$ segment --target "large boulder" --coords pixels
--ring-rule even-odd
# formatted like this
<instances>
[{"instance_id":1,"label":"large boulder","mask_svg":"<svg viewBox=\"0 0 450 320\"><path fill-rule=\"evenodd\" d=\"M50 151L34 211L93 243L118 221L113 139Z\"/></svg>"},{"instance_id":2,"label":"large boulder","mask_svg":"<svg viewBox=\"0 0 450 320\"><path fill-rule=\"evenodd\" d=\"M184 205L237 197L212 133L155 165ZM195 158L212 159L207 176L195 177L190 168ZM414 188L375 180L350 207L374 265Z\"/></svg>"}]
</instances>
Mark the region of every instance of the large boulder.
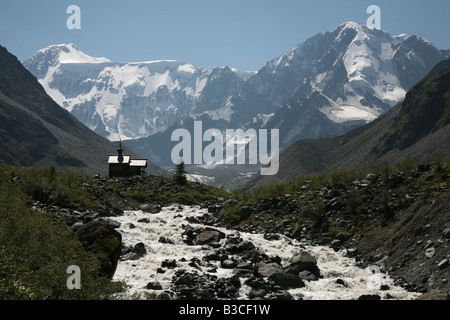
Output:
<instances>
[{"instance_id":1,"label":"large boulder","mask_svg":"<svg viewBox=\"0 0 450 320\"><path fill-rule=\"evenodd\" d=\"M215 230L205 230L198 234L196 240L196 244L199 245L209 244L214 242L218 242L225 237L225 233Z\"/></svg>"},{"instance_id":2,"label":"large boulder","mask_svg":"<svg viewBox=\"0 0 450 320\"><path fill-rule=\"evenodd\" d=\"M305 283L301 280L299 276L296 275L283 272L276 272L278 273L273 273L268 279L283 289L288 290L286 289L300 288L305 286Z\"/></svg>"},{"instance_id":3,"label":"large boulder","mask_svg":"<svg viewBox=\"0 0 450 320\"><path fill-rule=\"evenodd\" d=\"M301 252L292 257L286 268L286 272L296 275L303 271L308 271L317 277L321 276L320 275L320 271L317 265L317 260L309 253L305 251L301 251Z\"/></svg>"},{"instance_id":4,"label":"large boulder","mask_svg":"<svg viewBox=\"0 0 450 320\"><path fill-rule=\"evenodd\" d=\"M115 272L121 254L122 246L122 237L120 233L113 228L109 223L97 220L94 220L79 227L76 232L76 237L83 245L87 252L94 254L99 263L99 269L98 267L99 276L105 276L111 279Z\"/></svg>"},{"instance_id":5,"label":"large boulder","mask_svg":"<svg viewBox=\"0 0 450 320\"><path fill-rule=\"evenodd\" d=\"M277 273L283 272L283 268L278 264L274 262L270 262L268 263L264 262L260 262L256 264L256 275L262 277L269 277L274 274Z\"/></svg>"},{"instance_id":6,"label":"large boulder","mask_svg":"<svg viewBox=\"0 0 450 320\"><path fill-rule=\"evenodd\" d=\"M140 208L143 212L157 214L155 213L159 213L162 209L161 205L155 204L145 204L140 207Z\"/></svg>"}]
</instances>

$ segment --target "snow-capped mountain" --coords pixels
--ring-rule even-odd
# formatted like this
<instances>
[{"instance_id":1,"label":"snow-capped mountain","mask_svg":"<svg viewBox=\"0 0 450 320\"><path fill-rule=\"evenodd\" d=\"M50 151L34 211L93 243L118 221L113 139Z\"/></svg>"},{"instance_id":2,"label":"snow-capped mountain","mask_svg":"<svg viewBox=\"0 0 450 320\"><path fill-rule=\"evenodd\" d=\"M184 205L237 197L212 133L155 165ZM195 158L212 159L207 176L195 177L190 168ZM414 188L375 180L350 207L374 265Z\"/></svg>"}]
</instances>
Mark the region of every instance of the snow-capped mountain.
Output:
<instances>
[{"instance_id":1,"label":"snow-capped mountain","mask_svg":"<svg viewBox=\"0 0 450 320\"><path fill-rule=\"evenodd\" d=\"M419 36L405 35L393 36L383 31L348 21L329 33L317 34L276 59L270 61L241 87L240 91L215 113L227 114L229 120L242 126L259 126L283 129L284 146L301 138L307 138L338 134L355 126L372 121L404 99L406 91L426 75L433 66L444 58L443 53L427 40Z\"/></svg>"},{"instance_id":2,"label":"snow-capped mountain","mask_svg":"<svg viewBox=\"0 0 450 320\"><path fill-rule=\"evenodd\" d=\"M352 22L348 22L341 25L331 32L317 34L281 56L268 62L242 85L234 96L230 98L219 108L215 108L182 123L177 123L166 131L147 138L131 141L129 146L135 148L163 166L170 166L170 150L173 146L170 140L170 134L178 127L193 128L192 120L202 120L204 129L208 128L231 129L242 128L267 129L278 128L280 136L280 147L284 148L301 138L313 138L343 134L351 129L372 121L403 100L406 92L417 82L421 80L436 64L444 58L444 54L428 41L418 36L406 35L393 36L385 32Z\"/></svg>"},{"instance_id":3,"label":"snow-capped mountain","mask_svg":"<svg viewBox=\"0 0 450 320\"><path fill-rule=\"evenodd\" d=\"M90 128L112 140L131 139L127 143L132 149L161 166L172 167L171 151L176 143L171 141L171 132L180 127L192 129L194 120L203 121L203 130L210 128L224 129L252 128L279 129L281 150L301 138L314 138L342 134L358 126L371 122L403 100L407 91L427 74L437 63L445 58L446 52L438 49L430 42L419 36L405 34L393 36L383 31L348 21L329 32L316 34L286 53L268 62L256 73L238 71L228 67L207 70L179 61L157 61L137 63L122 63L112 62L104 58L93 58L85 55L73 45L53 46L39 51L23 64L39 79L48 94Z\"/></svg>"},{"instance_id":4,"label":"snow-capped mountain","mask_svg":"<svg viewBox=\"0 0 450 320\"><path fill-rule=\"evenodd\" d=\"M241 85L253 73L240 71L227 67L222 67L209 70L179 61L169 60L128 63L113 62L108 59L91 57L81 51L73 44L53 46L40 50L22 64L36 76L47 92L55 101L70 112L89 128L111 140L125 140L146 137L163 130L193 113L205 111L222 105Z\"/></svg>"}]
</instances>

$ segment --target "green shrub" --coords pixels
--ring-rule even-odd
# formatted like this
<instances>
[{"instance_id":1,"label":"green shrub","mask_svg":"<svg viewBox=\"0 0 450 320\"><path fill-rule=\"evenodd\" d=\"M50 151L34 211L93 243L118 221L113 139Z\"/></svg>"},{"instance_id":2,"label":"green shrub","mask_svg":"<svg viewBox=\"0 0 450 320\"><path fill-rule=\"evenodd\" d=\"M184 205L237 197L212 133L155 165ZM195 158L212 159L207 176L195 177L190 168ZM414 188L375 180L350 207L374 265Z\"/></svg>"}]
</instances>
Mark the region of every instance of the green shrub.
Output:
<instances>
[{"instance_id":1,"label":"green shrub","mask_svg":"<svg viewBox=\"0 0 450 320\"><path fill-rule=\"evenodd\" d=\"M395 169L399 171L410 171L414 169L415 168L415 164L413 160L409 159L407 159L400 162L399 162L395 165Z\"/></svg>"},{"instance_id":2,"label":"green shrub","mask_svg":"<svg viewBox=\"0 0 450 320\"><path fill-rule=\"evenodd\" d=\"M87 253L79 241L75 240L72 230L64 224L57 223L48 213L35 211L25 206L16 187L0 184L0 299L4 300L21 299L25 300L34 299L42 300L47 299L106 299L119 290L121 285L112 284L110 280L105 277L96 277L96 261L95 257ZM67 269L69 265L78 265L81 269L81 278L82 288L78 290L68 290L66 283L68 278Z\"/></svg>"},{"instance_id":3,"label":"green shrub","mask_svg":"<svg viewBox=\"0 0 450 320\"><path fill-rule=\"evenodd\" d=\"M226 218L230 223L234 224L238 224L241 220L240 211L239 212L240 206L241 205L230 205L221 213L221 217L224 218Z\"/></svg>"},{"instance_id":4,"label":"green shrub","mask_svg":"<svg viewBox=\"0 0 450 320\"><path fill-rule=\"evenodd\" d=\"M329 181L329 185L334 186L340 185L343 184L349 184L354 181L359 179L363 179L365 176L365 174L361 172L354 170L335 170L337 171L333 171L330 175Z\"/></svg>"},{"instance_id":5,"label":"green shrub","mask_svg":"<svg viewBox=\"0 0 450 320\"><path fill-rule=\"evenodd\" d=\"M251 191L252 196L251 199L253 200L257 200L275 197L280 195L286 193L287 189L287 185L286 184L282 182L277 182L279 183L271 183L260 186Z\"/></svg>"},{"instance_id":6,"label":"green shrub","mask_svg":"<svg viewBox=\"0 0 450 320\"><path fill-rule=\"evenodd\" d=\"M48 198L47 197L43 184L39 181L32 179L28 180L23 181L23 192L30 196L33 200L40 201L44 201Z\"/></svg>"},{"instance_id":7,"label":"green shrub","mask_svg":"<svg viewBox=\"0 0 450 320\"><path fill-rule=\"evenodd\" d=\"M54 204L58 206L61 206L68 207L71 201L70 190L67 188L63 186L58 186L56 190L56 196L55 194Z\"/></svg>"}]
</instances>

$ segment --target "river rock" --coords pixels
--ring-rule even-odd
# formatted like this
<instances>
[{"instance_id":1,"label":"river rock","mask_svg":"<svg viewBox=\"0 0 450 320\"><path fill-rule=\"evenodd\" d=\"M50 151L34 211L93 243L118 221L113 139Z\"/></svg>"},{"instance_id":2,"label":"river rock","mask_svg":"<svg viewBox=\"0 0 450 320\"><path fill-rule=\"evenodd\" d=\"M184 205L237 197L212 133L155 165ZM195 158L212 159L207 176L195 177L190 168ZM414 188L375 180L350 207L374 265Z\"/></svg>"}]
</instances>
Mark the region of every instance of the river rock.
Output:
<instances>
[{"instance_id":1,"label":"river rock","mask_svg":"<svg viewBox=\"0 0 450 320\"><path fill-rule=\"evenodd\" d=\"M381 300L381 297L379 295L375 294L364 294L366 295L362 295L357 299L360 300Z\"/></svg>"},{"instance_id":2,"label":"river rock","mask_svg":"<svg viewBox=\"0 0 450 320\"><path fill-rule=\"evenodd\" d=\"M225 237L225 233L215 230L205 230L198 234L196 238L196 244L199 245L209 244L210 243L219 241Z\"/></svg>"},{"instance_id":3,"label":"river rock","mask_svg":"<svg viewBox=\"0 0 450 320\"><path fill-rule=\"evenodd\" d=\"M185 229L182 234L182 238L183 242L189 245L194 245L196 241L197 235L204 231L204 229L199 227L194 227L190 225L187 225L186 227L185 225Z\"/></svg>"},{"instance_id":4,"label":"river rock","mask_svg":"<svg viewBox=\"0 0 450 320\"><path fill-rule=\"evenodd\" d=\"M305 271L301 271L298 275L300 278L300 279L308 281L317 281L318 279L319 278L309 271L305 270L304 270Z\"/></svg>"},{"instance_id":5,"label":"river rock","mask_svg":"<svg viewBox=\"0 0 450 320\"><path fill-rule=\"evenodd\" d=\"M174 259L166 259L162 261L161 267L169 269L172 269L176 267L177 265L176 260Z\"/></svg>"},{"instance_id":6,"label":"river rock","mask_svg":"<svg viewBox=\"0 0 450 320\"><path fill-rule=\"evenodd\" d=\"M299 276L296 275L283 272L277 272L270 275L268 279L283 289L287 289L300 288L305 286L305 283L301 280Z\"/></svg>"},{"instance_id":7,"label":"river rock","mask_svg":"<svg viewBox=\"0 0 450 320\"><path fill-rule=\"evenodd\" d=\"M266 295L267 293L268 292L264 289L261 288L257 289L252 289L248 294L248 298L251 299L260 299Z\"/></svg>"},{"instance_id":8,"label":"river rock","mask_svg":"<svg viewBox=\"0 0 450 320\"><path fill-rule=\"evenodd\" d=\"M162 290L162 285L157 281L151 281L153 282L149 282L146 286L146 289L153 290Z\"/></svg>"},{"instance_id":9,"label":"river rock","mask_svg":"<svg viewBox=\"0 0 450 320\"><path fill-rule=\"evenodd\" d=\"M238 289L240 285L240 282L238 278L239 283L238 287L233 284L231 280L231 278L219 278L215 283L215 284L214 288L215 292L219 298L232 299L233 299L237 298L238 294Z\"/></svg>"},{"instance_id":10,"label":"river rock","mask_svg":"<svg viewBox=\"0 0 450 320\"><path fill-rule=\"evenodd\" d=\"M286 290L278 290L278 291L271 293L269 299L272 300L294 300L293 296ZM299 300L303 300L301 297Z\"/></svg>"},{"instance_id":11,"label":"river rock","mask_svg":"<svg viewBox=\"0 0 450 320\"><path fill-rule=\"evenodd\" d=\"M236 268L241 269L249 270L253 270L254 268L252 263L245 261L247 262L242 262L237 265Z\"/></svg>"},{"instance_id":12,"label":"river rock","mask_svg":"<svg viewBox=\"0 0 450 320\"><path fill-rule=\"evenodd\" d=\"M168 293L166 292L162 292L157 295L156 300L172 300L172 296Z\"/></svg>"},{"instance_id":13,"label":"river rock","mask_svg":"<svg viewBox=\"0 0 450 320\"><path fill-rule=\"evenodd\" d=\"M158 240L159 243L170 244L175 244L175 241L172 239L168 237L160 237Z\"/></svg>"},{"instance_id":14,"label":"river rock","mask_svg":"<svg viewBox=\"0 0 450 320\"><path fill-rule=\"evenodd\" d=\"M256 275L257 275L261 277L269 277L273 274L283 272L283 268L278 264L274 262L267 263L265 262L260 262L256 264Z\"/></svg>"},{"instance_id":15,"label":"river rock","mask_svg":"<svg viewBox=\"0 0 450 320\"><path fill-rule=\"evenodd\" d=\"M233 269L237 265L236 261L229 259L225 259L225 260L221 262L221 267L225 269Z\"/></svg>"},{"instance_id":16,"label":"river rock","mask_svg":"<svg viewBox=\"0 0 450 320\"><path fill-rule=\"evenodd\" d=\"M178 286L185 285L189 285L193 282L195 278L195 274L186 272L186 273L181 274L174 282L175 285ZM174 278L178 275L176 274L175 274Z\"/></svg>"},{"instance_id":17,"label":"river rock","mask_svg":"<svg viewBox=\"0 0 450 320\"><path fill-rule=\"evenodd\" d=\"M255 276L251 276L243 283L254 289L258 289L264 287L268 287L266 282L263 278L259 278Z\"/></svg>"},{"instance_id":18,"label":"river rock","mask_svg":"<svg viewBox=\"0 0 450 320\"><path fill-rule=\"evenodd\" d=\"M342 241L338 239L334 239L336 240L332 240L330 244L331 247L336 250L337 249L342 245Z\"/></svg>"},{"instance_id":19,"label":"river rock","mask_svg":"<svg viewBox=\"0 0 450 320\"><path fill-rule=\"evenodd\" d=\"M207 207L209 213L216 213L220 212L223 208L222 206L215 204L216 205L211 205Z\"/></svg>"},{"instance_id":20,"label":"river rock","mask_svg":"<svg viewBox=\"0 0 450 320\"><path fill-rule=\"evenodd\" d=\"M101 221L105 222L109 224L114 228L116 228L116 229L121 227L121 223L119 223L119 222L109 218L103 217L98 218L99 221Z\"/></svg>"},{"instance_id":21,"label":"river rock","mask_svg":"<svg viewBox=\"0 0 450 320\"><path fill-rule=\"evenodd\" d=\"M136 244L135 245L133 251L137 254L141 256L143 256L147 253L144 243L140 242Z\"/></svg>"},{"instance_id":22,"label":"river rock","mask_svg":"<svg viewBox=\"0 0 450 320\"><path fill-rule=\"evenodd\" d=\"M122 255L121 259L122 261L133 260L137 260L143 257L147 252L144 243L140 242L141 243L138 243L134 246L130 248L124 248L124 250L122 250Z\"/></svg>"},{"instance_id":23,"label":"river rock","mask_svg":"<svg viewBox=\"0 0 450 320\"><path fill-rule=\"evenodd\" d=\"M319 269L317 266L317 262L315 258L309 253L305 251L302 251L294 256L290 261L286 269L286 272L297 275L302 271L308 271L318 277L320 273Z\"/></svg>"},{"instance_id":24,"label":"river rock","mask_svg":"<svg viewBox=\"0 0 450 320\"><path fill-rule=\"evenodd\" d=\"M125 212L121 209L117 207L115 207L113 206L110 211L109 214L109 216L122 216L124 213Z\"/></svg>"},{"instance_id":25,"label":"river rock","mask_svg":"<svg viewBox=\"0 0 450 320\"><path fill-rule=\"evenodd\" d=\"M348 286L346 282L342 279L338 278L335 282L335 283L343 286L346 287Z\"/></svg>"},{"instance_id":26,"label":"river rock","mask_svg":"<svg viewBox=\"0 0 450 320\"><path fill-rule=\"evenodd\" d=\"M240 253L244 251L250 251L256 248L254 244L252 242L248 241L243 241L238 245L238 249Z\"/></svg>"},{"instance_id":27,"label":"river rock","mask_svg":"<svg viewBox=\"0 0 450 320\"><path fill-rule=\"evenodd\" d=\"M278 234L272 233L265 233L264 235L264 239L269 240L278 240L282 237Z\"/></svg>"},{"instance_id":28,"label":"river rock","mask_svg":"<svg viewBox=\"0 0 450 320\"><path fill-rule=\"evenodd\" d=\"M144 212L149 213L159 213L162 209L161 205L153 204L145 204L141 206L141 210Z\"/></svg>"},{"instance_id":29,"label":"river rock","mask_svg":"<svg viewBox=\"0 0 450 320\"><path fill-rule=\"evenodd\" d=\"M199 274L195 272L188 272L183 269L176 271L172 279L172 289L176 292L175 299L190 300L211 300L216 298L216 292L215 294L214 284L217 280L217 277L206 274Z\"/></svg>"}]
</instances>

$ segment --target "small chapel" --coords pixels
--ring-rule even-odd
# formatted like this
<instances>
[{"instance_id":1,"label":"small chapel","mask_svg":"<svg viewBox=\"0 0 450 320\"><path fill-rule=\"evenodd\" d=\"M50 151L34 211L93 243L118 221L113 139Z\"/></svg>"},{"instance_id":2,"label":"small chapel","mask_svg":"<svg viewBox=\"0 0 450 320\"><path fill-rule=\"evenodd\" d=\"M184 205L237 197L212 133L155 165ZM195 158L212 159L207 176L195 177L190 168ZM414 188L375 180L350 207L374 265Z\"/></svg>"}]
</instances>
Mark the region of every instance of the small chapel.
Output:
<instances>
[{"instance_id":1,"label":"small chapel","mask_svg":"<svg viewBox=\"0 0 450 320\"><path fill-rule=\"evenodd\" d=\"M147 159L132 159L130 155L123 155L123 150L121 140L119 142L119 146L117 150L117 155L109 155L108 161L109 169L109 177L127 177L137 175L142 175L146 174L145 169L147 166Z\"/></svg>"}]
</instances>

